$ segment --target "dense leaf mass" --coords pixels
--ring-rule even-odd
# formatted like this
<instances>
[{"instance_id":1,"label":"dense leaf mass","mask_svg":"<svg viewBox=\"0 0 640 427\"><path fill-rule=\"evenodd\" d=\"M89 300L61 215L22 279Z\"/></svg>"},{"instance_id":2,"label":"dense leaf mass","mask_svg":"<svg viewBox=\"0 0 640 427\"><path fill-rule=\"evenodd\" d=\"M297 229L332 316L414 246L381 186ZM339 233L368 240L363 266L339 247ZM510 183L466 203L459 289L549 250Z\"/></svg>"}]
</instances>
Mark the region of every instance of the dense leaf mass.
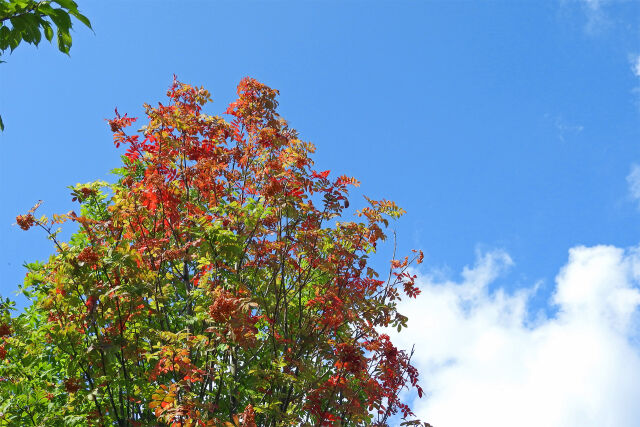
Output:
<instances>
[{"instance_id":1,"label":"dense leaf mass","mask_svg":"<svg viewBox=\"0 0 640 427\"><path fill-rule=\"evenodd\" d=\"M46 264L30 264L23 291L33 302L19 317L9 317L9 301L3 301L0 320L0 425L163 425L182 426L385 425L395 413L413 425L411 409L398 398L402 389L413 388L421 395L416 369L410 363L410 353L397 349L380 328L405 326L407 319L395 310L401 293L415 297L419 292L407 267L422 260L422 253L391 262L388 279L383 280L367 265L389 222L404 212L392 202L370 200L353 221L343 221L349 187L358 183L355 179L312 169L313 144L302 141L277 113L277 91L247 77L238 85L238 98L225 112L227 119L204 114L202 108L211 98L206 90L173 81L166 105L145 106L148 123L137 132L127 132L136 119L118 113L109 123L116 145L126 147L117 183L93 182L72 187L72 198L81 204L81 212L35 218L34 209L16 219L20 228L43 227L57 248ZM79 229L69 242L60 242L55 226L65 221L77 222Z\"/></svg>"}]
</instances>

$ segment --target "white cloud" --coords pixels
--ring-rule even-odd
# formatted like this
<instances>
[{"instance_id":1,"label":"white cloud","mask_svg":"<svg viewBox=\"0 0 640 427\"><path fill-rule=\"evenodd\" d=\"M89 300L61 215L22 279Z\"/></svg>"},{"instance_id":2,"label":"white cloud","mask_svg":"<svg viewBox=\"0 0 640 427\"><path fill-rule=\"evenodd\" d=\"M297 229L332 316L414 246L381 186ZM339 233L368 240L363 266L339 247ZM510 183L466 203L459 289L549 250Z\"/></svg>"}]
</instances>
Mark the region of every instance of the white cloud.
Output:
<instances>
[{"instance_id":1,"label":"white cloud","mask_svg":"<svg viewBox=\"0 0 640 427\"><path fill-rule=\"evenodd\" d=\"M640 54L636 55L630 55L631 71L633 72L634 76L640 78ZM635 101L638 108L640 111L640 82L631 90L631 94L635 95Z\"/></svg>"},{"instance_id":2,"label":"white cloud","mask_svg":"<svg viewBox=\"0 0 640 427\"><path fill-rule=\"evenodd\" d=\"M638 55L633 58L632 61L632 70L634 74L636 77L640 77L640 55Z\"/></svg>"},{"instance_id":3,"label":"white cloud","mask_svg":"<svg viewBox=\"0 0 640 427\"><path fill-rule=\"evenodd\" d=\"M569 259L556 278L556 287L550 302L558 309L552 317L532 311L528 301L535 289L510 293L500 289L489 293L489 286L512 261L506 253L497 251L479 255L475 265L464 269L460 282L423 277L421 284L422 294L415 300L401 302L401 312L409 316L409 327L400 334L393 334L394 341L406 348L416 345L414 361L421 373L421 383L429 396L413 402L417 415L437 427L461 427L490 425L494 427L586 427L634 427L640 425L640 351L636 346L640 292L637 287L640 276L640 253L637 249L625 250L610 246L575 247L569 251Z\"/></svg>"},{"instance_id":4,"label":"white cloud","mask_svg":"<svg viewBox=\"0 0 640 427\"><path fill-rule=\"evenodd\" d=\"M581 17L585 19L584 31L591 36L599 36L611 30L616 25L616 21L611 16L612 5L628 1L629 0L559 0L559 6L565 10L579 11Z\"/></svg>"},{"instance_id":5,"label":"white cloud","mask_svg":"<svg viewBox=\"0 0 640 427\"><path fill-rule=\"evenodd\" d=\"M582 2L586 9L593 11L597 11L601 9L601 6L604 2L601 0L582 0Z\"/></svg>"},{"instance_id":6,"label":"white cloud","mask_svg":"<svg viewBox=\"0 0 640 427\"><path fill-rule=\"evenodd\" d=\"M604 0L581 0L585 11L586 18L587 18L586 28L587 33L594 34L602 32L608 24L607 18L601 6L608 1Z\"/></svg>"},{"instance_id":7,"label":"white cloud","mask_svg":"<svg viewBox=\"0 0 640 427\"><path fill-rule=\"evenodd\" d=\"M630 195L634 200L640 201L640 166L636 164L632 164L630 173L629 173L626 178L628 185Z\"/></svg>"},{"instance_id":8,"label":"white cloud","mask_svg":"<svg viewBox=\"0 0 640 427\"><path fill-rule=\"evenodd\" d=\"M563 142L566 142L566 136L572 135L570 136L576 135L580 133L584 130L584 126L580 124L575 123L571 123L565 120L561 115L557 115L553 116L549 114L545 114L544 116L546 120L551 120L556 130L558 139Z\"/></svg>"}]
</instances>

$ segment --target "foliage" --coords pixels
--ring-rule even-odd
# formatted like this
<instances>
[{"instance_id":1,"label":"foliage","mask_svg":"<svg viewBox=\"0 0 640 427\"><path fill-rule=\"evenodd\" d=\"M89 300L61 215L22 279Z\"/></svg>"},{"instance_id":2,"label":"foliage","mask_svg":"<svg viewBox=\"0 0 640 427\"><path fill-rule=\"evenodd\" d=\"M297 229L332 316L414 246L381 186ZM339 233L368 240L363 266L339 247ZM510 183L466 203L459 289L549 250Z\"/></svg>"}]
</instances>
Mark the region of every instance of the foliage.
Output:
<instances>
[{"instance_id":1,"label":"foliage","mask_svg":"<svg viewBox=\"0 0 640 427\"><path fill-rule=\"evenodd\" d=\"M41 1L29 0L0 0L0 55L8 49L12 52L23 41L36 46L41 42L43 33L48 42L53 42L54 32L54 26L58 49L68 55L72 44L72 38L70 34L72 27L72 16L91 29L91 24L88 18L79 12L77 4L71 0L45 0ZM5 129L0 116L0 130Z\"/></svg>"},{"instance_id":2,"label":"foliage","mask_svg":"<svg viewBox=\"0 0 640 427\"><path fill-rule=\"evenodd\" d=\"M94 182L72 186L72 198L81 204L80 212L36 218L34 209L16 219L23 230L36 226L45 230L57 249L47 262L30 264L23 291L33 304L23 313L11 319L8 300L1 308L0 425L162 425L182 426L383 425L398 412L408 425L418 425L409 407L398 398L402 389L411 388L423 395L409 354L396 348L380 327L404 327L407 319L395 310L402 292L413 297L419 292L408 269L412 261L422 262L422 253L391 262L388 280L381 280L368 263L391 218L398 218L404 212L392 202L370 200L357 214L359 222L341 220L348 203L348 188L359 183L346 175L330 179L330 172L312 170L314 145L301 140L277 113L276 91L248 77L238 85L238 99L225 111L231 120L204 114L201 107L210 100L208 91L175 81L168 92L169 104L145 107L149 122L136 133L126 133L135 119L119 114L109 122L116 146L126 147L117 183ZM57 223L75 221L80 228L68 243L59 241Z\"/></svg>"},{"instance_id":3,"label":"foliage","mask_svg":"<svg viewBox=\"0 0 640 427\"><path fill-rule=\"evenodd\" d=\"M36 1L32 0L0 0L0 51L13 50L23 41L36 46L40 43L43 34L48 41L52 43L55 28L58 49L67 55L73 42L70 33L72 26L71 16L75 18L91 29L91 24L88 18L81 14L76 3L71 0ZM54 7L55 3L60 7Z\"/></svg>"}]
</instances>

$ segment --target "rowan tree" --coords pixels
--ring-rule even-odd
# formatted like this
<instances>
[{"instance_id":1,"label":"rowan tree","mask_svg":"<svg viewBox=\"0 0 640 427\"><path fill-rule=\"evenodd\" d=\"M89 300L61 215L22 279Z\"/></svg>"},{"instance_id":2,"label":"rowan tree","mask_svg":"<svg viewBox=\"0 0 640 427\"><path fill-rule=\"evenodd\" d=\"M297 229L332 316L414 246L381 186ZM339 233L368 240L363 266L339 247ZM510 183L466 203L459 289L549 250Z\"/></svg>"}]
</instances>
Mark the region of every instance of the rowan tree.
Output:
<instances>
[{"instance_id":1,"label":"rowan tree","mask_svg":"<svg viewBox=\"0 0 640 427\"><path fill-rule=\"evenodd\" d=\"M359 184L354 178L313 170L313 144L303 141L276 112L278 92L248 77L238 85L238 99L227 108L224 117L204 114L202 108L211 99L208 91L173 80L166 104L145 107L148 122L137 131L129 131L136 119L118 113L108 121L116 146L126 148L115 184L98 181L71 187L73 200L80 204L79 212L36 218L34 208L16 219L21 229L42 228L53 242L56 250L46 263L30 263L22 292L32 301L21 315L9 317L10 301L0 303L0 425L161 425L184 426L384 425L396 413L409 425L421 424L399 397L404 388L422 393L410 354L397 348L380 329L405 326L407 318L395 310L401 295L414 297L420 292L407 269L412 262L422 262L422 252L391 262L388 277L382 278L368 265L391 220L404 212L391 201L369 199L353 221L345 221L349 187ZM68 242L62 242L56 225L66 221L77 222L78 229Z\"/></svg>"}]
</instances>

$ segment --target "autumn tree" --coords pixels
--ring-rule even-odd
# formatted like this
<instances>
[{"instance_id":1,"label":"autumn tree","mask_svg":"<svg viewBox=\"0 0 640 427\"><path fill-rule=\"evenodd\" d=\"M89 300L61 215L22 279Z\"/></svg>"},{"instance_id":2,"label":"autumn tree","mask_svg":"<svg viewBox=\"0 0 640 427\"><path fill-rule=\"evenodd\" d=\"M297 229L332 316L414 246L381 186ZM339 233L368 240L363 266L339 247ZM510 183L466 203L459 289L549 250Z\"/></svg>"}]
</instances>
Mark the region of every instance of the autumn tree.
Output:
<instances>
[{"instance_id":1,"label":"autumn tree","mask_svg":"<svg viewBox=\"0 0 640 427\"><path fill-rule=\"evenodd\" d=\"M395 310L401 295L413 297L419 293L408 265L422 260L422 253L391 261L388 276L381 277L368 265L391 220L404 212L389 200L369 200L352 221L345 220L349 187L359 184L354 178L313 170L313 144L303 141L276 112L278 92L248 77L238 85L238 99L229 105L224 117L204 114L202 108L210 99L208 91L174 81L165 104L145 106L148 122L136 132L128 131L136 119L118 114L108 122L116 145L126 149L116 183L93 182L72 187L72 198L80 204L79 213L37 217L34 209L16 219L18 227L44 229L56 250L46 263L30 263L22 292L32 301L22 314L10 317L11 302L0 301L0 425L160 425L183 426L386 425L395 413L414 426L411 409L398 398L404 388L422 393L410 354L397 348L381 330L385 327L403 328L407 319ZM78 230L67 243L60 240L57 223L76 222Z\"/></svg>"}]
</instances>

